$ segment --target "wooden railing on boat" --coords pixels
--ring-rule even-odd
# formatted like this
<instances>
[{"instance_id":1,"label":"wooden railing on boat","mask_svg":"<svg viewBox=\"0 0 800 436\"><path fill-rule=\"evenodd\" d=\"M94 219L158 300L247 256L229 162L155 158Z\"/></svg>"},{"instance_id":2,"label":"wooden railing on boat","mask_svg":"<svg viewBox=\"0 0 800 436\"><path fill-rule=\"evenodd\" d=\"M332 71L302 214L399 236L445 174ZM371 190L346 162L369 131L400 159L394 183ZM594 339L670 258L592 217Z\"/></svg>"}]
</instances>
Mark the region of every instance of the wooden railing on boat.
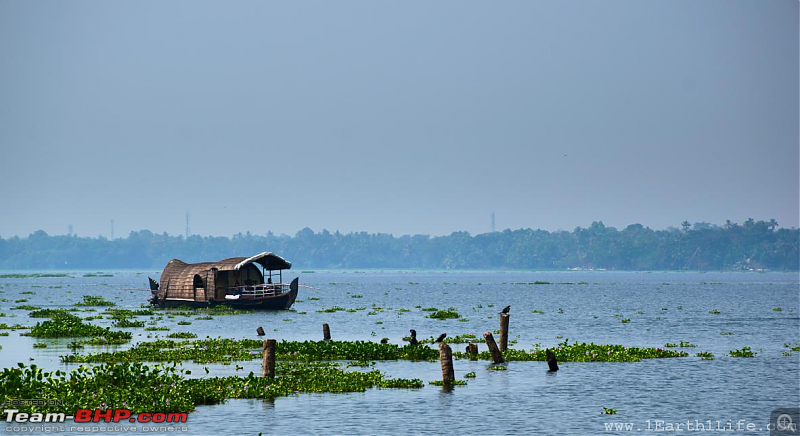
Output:
<instances>
[{"instance_id":1,"label":"wooden railing on boat","mask_svg":"<svg viewBox=\"0 0 800 436\"><path fill-rule=\"evenodd\" d=\"M262 284L256 285L234 286L226 288L226 295L238 295L242 298L255 298L269 296L279 295L290 290L290 284L276 283L274 284Z\"/></svg>"}]
</instances>

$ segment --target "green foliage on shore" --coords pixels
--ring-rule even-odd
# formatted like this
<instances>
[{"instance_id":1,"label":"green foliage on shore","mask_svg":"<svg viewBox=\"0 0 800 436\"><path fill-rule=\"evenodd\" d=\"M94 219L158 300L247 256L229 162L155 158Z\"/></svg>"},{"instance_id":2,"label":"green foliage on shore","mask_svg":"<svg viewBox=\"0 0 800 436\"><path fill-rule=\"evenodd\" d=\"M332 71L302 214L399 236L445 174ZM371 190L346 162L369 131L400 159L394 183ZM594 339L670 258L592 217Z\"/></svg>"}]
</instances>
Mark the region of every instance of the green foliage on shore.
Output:
<instances>
[{"instance_id":1,"label":"green foliage on shore","mask_svg":"<svg viewBox=\"0 0 800 436\"><path fill-rule=\"evenodd\" d=\"M339 268L410 268L465 269L479 268L560 269L575 267L627 270L738 270L766 268L797 271L800 254L800 230L780 228L775 220L763 221L748 219L741 224L729 221L722 226L703 223L657 231L635 223L619 230L596 221L586 228L577 227L572 231L553 231L523 229L472 235L464 231L437 237L422 235L396 237L388 234L314 232L306 227L293 236L241 234L231 237L174 236L147 231L131 232L128 237L110 241L102 237L51 236L40 230L26 237L0 238L0 269L39 268L62 268L66 260L72 268L161 268L173 257L189 262L214 260L235 253L259 252L265 246L304 267ZM65 274L6 274L0 278L70 277Z\"/></svg>"}]
</instances>

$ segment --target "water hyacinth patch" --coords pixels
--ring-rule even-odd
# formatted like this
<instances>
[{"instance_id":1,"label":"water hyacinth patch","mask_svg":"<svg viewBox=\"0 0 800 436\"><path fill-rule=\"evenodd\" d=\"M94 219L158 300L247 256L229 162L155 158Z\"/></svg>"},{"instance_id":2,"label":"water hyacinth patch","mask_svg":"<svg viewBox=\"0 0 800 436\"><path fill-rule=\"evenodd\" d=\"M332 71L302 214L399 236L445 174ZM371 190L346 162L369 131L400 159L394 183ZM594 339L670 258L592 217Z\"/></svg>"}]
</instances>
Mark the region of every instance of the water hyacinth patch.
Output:
<instances>
[{"instance_id":1,"label":"water hyacinth patch","mask_svg":"<svg viewBox=\"0 0 800 436\"><path fill-rule=\"evenodd\" d=\"M449 319L457 319L461 317L461 316L454 308L450 308L446 310L439 310L432 313L427 316L427 318L438 319L442 320Z\"/></svg>"},{"instance_id":2,"label":"water hyacinth patch","mask_svg":"<svg viewBox=\"0 0 800 436\"><path fill-rule=\"evenodd\" d=\"M106 363L138 361L193 361L199 363L243 361L261 359L262 341L246 339L241 341L217 338L194 341L181 341L161 340L139 343L127 350L83 355L61 356L62 362L102 362ZM436 360L439 356L438 350L421 346L386 344L363 341L281 341L276 344L276 360L307 361L344 360L362 361L377 360Z\"/></svg>"},{"instance_id":3,"label":"water hyacinth patch","mask_svg":"<svg viewBox=\"0 0 800 436\"><path fill-rule=\"evenodd\" d=\"M189 332L174 332L176 333L171 333L166 337L171 338L175 338L186 339L197 338L197 335L193 333Z\"/></svg>"},{"instance_id":4,"label":"water hyacinth patch","mask_svg":"<svg viewBox=\"0 0 800 436\"><path fill-rule=\"evenodd\" d=\"M30 326L26 326L18 324L13 325L9 325L5 323L0 323L0 330L13 330L28 329L32 328Z\"/></svg>"},{"instance_id":5,"label":"water hyacinth patch","mask_svg":"<svg viewBox=\"0 0 800 436\"><path fill-rule=\"evenodd\" d=\"M710 352L699 352L695 354L696 357L700 357L703 360L714 360L714 354Z\"/></svg>"},{"instance_id":6,"label":"water hyacinth patch","mask_svg":"<svg viewBox=\"0 0 800 436\"><path fill-rule=\"evenodd\" d=\"M430 381L429 384L435 386L456 386L467 385L467 381L465 380L454 380L450 381L438 380L433 380L435 381Z\"/></svg>"},{"instance_id":7,"label":"water hyacinth patch","mask_svg":"<svg viewBox=\"0 0 800 436\"><path fill-rule=\"evenodd\" d=\"M577 343L569 344L565 342L552 349L559 362L636 362L642 359L657 358L687 357L688 353L658 348L648 348L626 347L619 345L608 345L589 343ZM502 353L505 361L546 361L546 349L536 349L529 351L510 349ZM478 353L477 358L483 360L491 360L491 354L487 351ZM461 352L455 352L454 357L461 359L469 359L472 355Z\"/></svg>"},{"instance_id":8,"label":"water hyacinth patch","mask_svg":"<svg viewBox=\"0 0 800 436\"><path fill-rule=\"evenodd\" d=\"M236 376L200 379L189 379L175 366L149 366L138 363L128 363L98 366L93 368L82 366L68 373L62 371L46 372L34 365L27 367L20 363L17 367L4 369L0 376L0 402L18 398L33 398L38 395L62 400L64 405L31 406L21 407L21 411L45 413L50 412L72 413L77 408L130 408L133 413L152 412L191 412L197 405L217 403L232 398L255 398L268 399L303 392L327 393L362 392L372 387L387 388L419 388L424 384L418 379L387 379L379 371L359 372L346 372L336 366L311 364L278 365L276 378L255 377L252 373L245 377Z\"/></svg>"},{"instance_id":9,"label":"water hyacinth patch","mask_svg":"<svg viewBox=\"0 0 800 436\"><path fill-rule=\"evenodd\" d=\"M750 347L743 347L742 349L738 350L731 350L729 353L731 357L737 357L750 358L755 357L756 353L752 352Z\"/></svg>"},{"instance_id":10,"label":"water hyacinth patch","mask_svg":"<svg viewBox=\"0 0 800 436\"><path fill-rule=\"evenodd\" d=\"M83 301L75 304L75 306L115 306L116 304L112 302L105 300L102 296L97 296L83 295Z\"/></svg>"},{"instance_id":11,"label":"water hyacinth patch","mask_svg":"<svg viewBox=\"0 0 800 436\"><path fill-rule=\"evenodd\" d=\"M115 327L124 328L133 328L144 327L145 324L144 321L132 321L128 318L116 318L112 325Z\"/></svg>"},{"instance_id":12,"label":"water hyacinth patch","mask_svg":"<svg viewBox=\"0 0 800 436\"><path fill-rule=\"evenodd\" d=\"M78 316L67 313L53 315L50 320L38 323L33 327L28 335L35 337L84 337L104 336L108 338L123 339L130 339L132 336L130 332L111 331L110 329L84 323Z\"/></svg>"}]
</instances>

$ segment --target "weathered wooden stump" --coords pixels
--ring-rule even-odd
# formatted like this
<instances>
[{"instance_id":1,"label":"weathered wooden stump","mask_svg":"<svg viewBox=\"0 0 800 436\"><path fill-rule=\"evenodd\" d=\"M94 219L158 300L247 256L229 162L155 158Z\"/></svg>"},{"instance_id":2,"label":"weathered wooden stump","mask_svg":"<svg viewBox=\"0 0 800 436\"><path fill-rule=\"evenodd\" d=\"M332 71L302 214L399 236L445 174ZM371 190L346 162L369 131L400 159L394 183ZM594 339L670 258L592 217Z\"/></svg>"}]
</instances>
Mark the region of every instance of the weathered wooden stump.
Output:
<instances>
[{"instance_id":1,"label":"weathered wooden stump","mask_svg":"<svg viewBox=\"0 0 800 436\"><path fill-rule=\"evenodd\" d=\"M331 340L330 329L328 324L326 323L324 324L323 325L323 338L326 342L327 341Z\"/></svg>"},{"instance_id":2,"label":"weathered wooden stump","mask_svg":"<svg viewBox=\"0 0 800 436\"><path fill-rule=\"evenodd\" d=\"M552 351L551 349L547 349L546 352L546 359L549 367L549 371L558 371L559 369L557 362L557 359L555 355Z\"/></svg>"},{"instance_id":3,"label":"weathered wooden stump","mask_svg":"<svg viewBox=\"0 0 800 436\"><path fill-rule=\"evenodd\" d=\"M494 363L497 364L505 362L499 349L491 332L485 332L484 335L485 340L491 354Z\"/></svg>"},{"instance_id":4,"label":"weathered wooden stump","mask_svg":"<svg viewBox=\"0 0 800 436\"><path fill-rule=\"evenodd\" d=\"M275 355L276 339L267 339L263 341L262 362L262 377L274 378L275 374Z\"/></svg>"},{"instance_id":5,"label":"weathered wooden stump","mask_svg":"<svg viewBox=\"0 0 800 436\"><path fill-rule=\"evenodd\" d=\"M503 352L507 350L508 346L508 336L509 318L509 314L500 314L500 338L499 349Z\"/></svg>"},{"instance_id":6,"label":"weathered wooden stump","mask_svg":"<svg viewBox=\"0 0 800 436\"><path fill-rule=\"evenodd\" d=\"M467 347L467 353L474 355L477 355L478 353L478 347L476 343L470 342Z\"/></svg>"},{"instance_id":7,"label":"weathered wooden stump","mask_svg":"<svg viewBox=\"0 0 800 436\"><path fill-rule=\"evenodd\" d=\"M444 382L451 382L455 380L454 372L452 355L452 351L449 345L443 342L439 346L440 357L442 373L442 377Z\"/></svg>"},{"instance_id":8,"label":"weathered wooden stump","mask_svg":"<svg viewBox=\"0 0 800 436\"><path fill-rule=\"evenodd\" d=\"M263 336L265 335L265 331L264 331L263 327L259 326L257 329L257 333L259 336Z\"/></svg>"}]
</instances>

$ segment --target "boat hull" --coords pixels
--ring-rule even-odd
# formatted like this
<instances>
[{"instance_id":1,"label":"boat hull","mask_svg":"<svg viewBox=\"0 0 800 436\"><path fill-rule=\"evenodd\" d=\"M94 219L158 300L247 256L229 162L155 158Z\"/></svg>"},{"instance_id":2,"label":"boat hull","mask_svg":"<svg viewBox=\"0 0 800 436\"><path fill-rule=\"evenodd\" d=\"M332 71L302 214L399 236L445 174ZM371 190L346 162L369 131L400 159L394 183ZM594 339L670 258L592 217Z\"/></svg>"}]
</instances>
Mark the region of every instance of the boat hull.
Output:
<instances>
[{"instance_id":1,"label":"boat hull","mask_svg":"<svg viewBox=\"0 0 800 436\"><path fill-rule=\"evenodd\" d=\"M296 299L299 287L297 277L291 283L289 291L281 294L254 298L227 300L196 301L180 299L167 299L158 303L163 307L181 307L204 308L219 306L227 306L238 309L261 310L288 310L292 305Z\"/></svg>"}]
</instances>

